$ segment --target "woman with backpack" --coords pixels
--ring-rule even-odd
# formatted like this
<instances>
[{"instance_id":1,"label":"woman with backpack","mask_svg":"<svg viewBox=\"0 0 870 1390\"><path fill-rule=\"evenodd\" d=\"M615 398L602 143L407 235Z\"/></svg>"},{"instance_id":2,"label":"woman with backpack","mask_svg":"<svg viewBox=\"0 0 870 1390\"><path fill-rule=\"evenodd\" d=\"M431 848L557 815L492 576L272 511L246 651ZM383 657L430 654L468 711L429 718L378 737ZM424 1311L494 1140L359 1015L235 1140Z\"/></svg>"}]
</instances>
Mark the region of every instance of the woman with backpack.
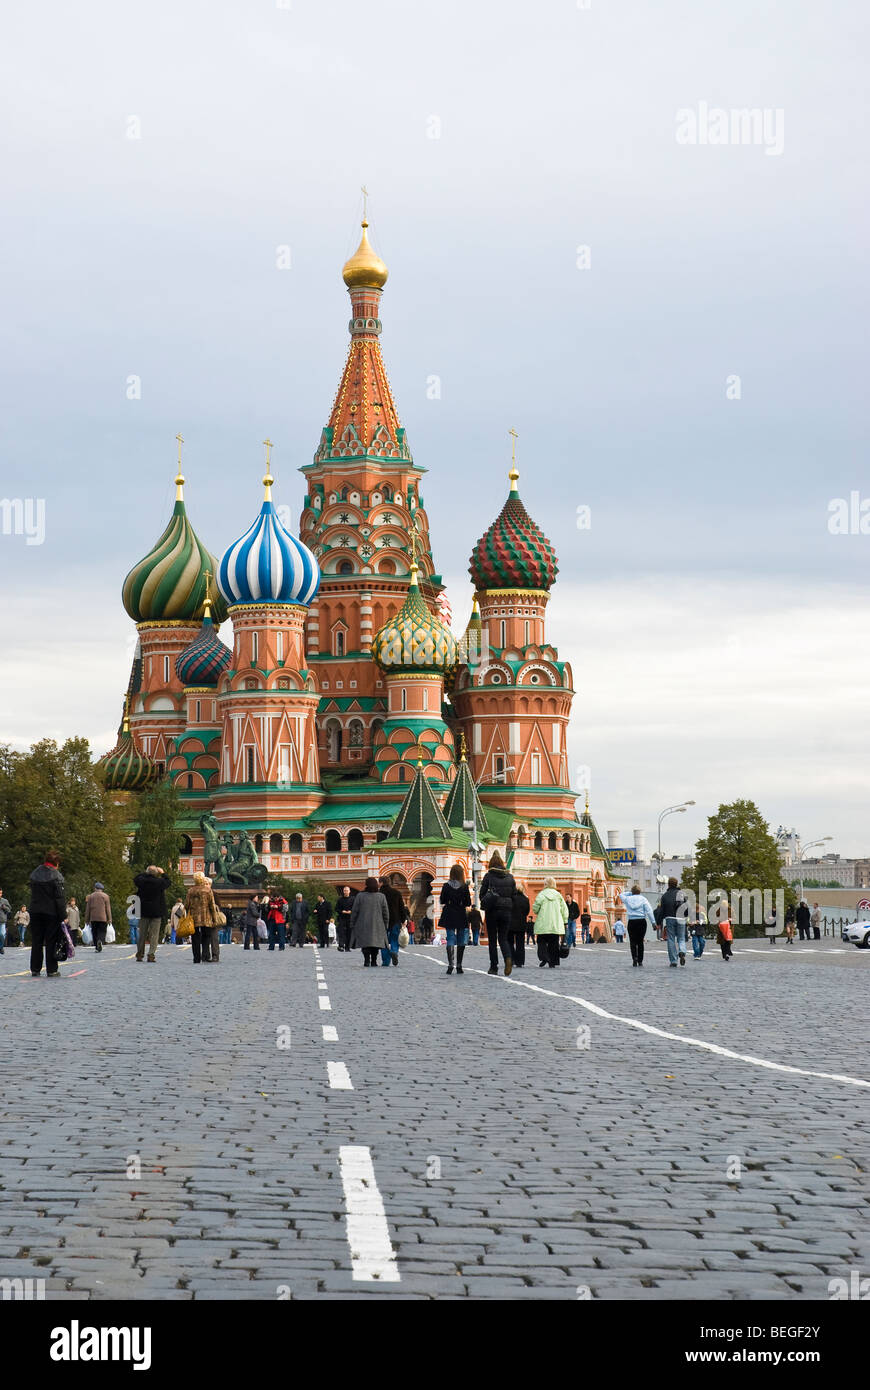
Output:
<instances>
[{"instance_id":1,"label":"woman with backpack","mask_svg":"<svg viewBox=\"0 0 870 1390\"><path fill-rule=\"evenodd\" d=\"M516 884L513 876L508 873L501 855L496 851L492 855L480 889L481 905L484 911L489 948L490 962L489 974L498 976L498 953L500 948L504 962L504 973L507 977L512 973L513 959L509 934L513 925L513 901L516 894Z\"/></svg>"},{"instance_id":2,"label":"woman with backpack","mask_svg":"<svg viewBox=\"0 0 870 1390\"><path fill-rule=\"evenodd\" d=\"M446 975L454 974L454 954L456 961L456 974L463 973L462 962L468 939L468 912L472 905L470 892L462 865L457 863L451 867L448 880L442 885L440 896L441 912L439 925L445 928L448 965Z\"/></svg>"},{"instance_id":3,"label":"woman with backpack","mask_svg":"<svg viewBox=\"0 0 870 1390\"><path fill-rule=\"evenodd\" d=\"M535 899L532 909L535 919L535 933L538 945L539 967L554 968L560 964L560 948L568 920L568 906L562 894L558 892L555 879L550 876L545 879L545 886Z\"/></svg>"}]
</instances>

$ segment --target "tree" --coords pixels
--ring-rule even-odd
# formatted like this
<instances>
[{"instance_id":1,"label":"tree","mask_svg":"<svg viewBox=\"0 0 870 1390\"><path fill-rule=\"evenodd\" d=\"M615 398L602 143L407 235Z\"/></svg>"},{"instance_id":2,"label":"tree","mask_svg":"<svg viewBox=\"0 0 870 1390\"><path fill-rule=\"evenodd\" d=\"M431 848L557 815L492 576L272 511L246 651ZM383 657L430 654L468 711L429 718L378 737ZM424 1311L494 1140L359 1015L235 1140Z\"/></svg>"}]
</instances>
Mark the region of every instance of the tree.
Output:
<instances>
[{"instance_id":1,"label":"tree","mask_svg":"<svg viewBox=\"0 0 870 1390\"><path fill-rule=\"evenodd\" d=\"M708 891L725 890L734 909L733 895L739 890L761 894L783 892L786 905L795 901L794 890L782 878L781 861L775 839L754 801L738 800L733 803L720 805L716 814L709 817L706 837L696 843L694 866L683 870L682 884L698 894L700 885L706 884ZM760 926L757 909L754 914L756 927Z\"/></svg>"},{"instance_id":2,"label":"tree","mask_svg":"<svg viewBox=\"0 0 870 1390\"><path fill-rule=\"evenodd\" d=\"M29 901L29 875L49 851L55 849L60 856L67 897L75 896L80 906L96 881L103 882L112 902L114 920L123 925L126 898L130 890L129 872L124 862L127 840L121 808L115 805L95 773L87 740L73 737L60 746L53 740L41 740L25 754L0 744L0 885L15 908Z\"/></svg>"},{"instance_id":3,"label":"tree","mask_svg":"<svg viewBox=\"0 0 870 1390\"><path fill-rule=\"evenodd\" d=\"M170 897L184 899L186 889L178 868L181 837L176 825L182 813L181 800L173 783L163 780L139 796L136 808L137 824L130 851L130 868L134 876L153 864L163 869L171 879Z\"/></svg>"}]
</instances>

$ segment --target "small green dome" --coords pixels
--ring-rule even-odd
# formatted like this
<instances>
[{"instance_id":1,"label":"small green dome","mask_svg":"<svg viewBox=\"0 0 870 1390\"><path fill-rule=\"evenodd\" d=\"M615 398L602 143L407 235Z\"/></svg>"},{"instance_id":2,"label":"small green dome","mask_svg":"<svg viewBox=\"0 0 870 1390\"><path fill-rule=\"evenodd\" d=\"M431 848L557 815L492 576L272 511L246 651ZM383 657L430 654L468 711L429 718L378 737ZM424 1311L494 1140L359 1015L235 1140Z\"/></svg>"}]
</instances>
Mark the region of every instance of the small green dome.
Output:
<instances>
[{"instance_id":1,"label":"small green dome","mask_svg":"<svg viewBox=\"0 0 870 1390\"><path fill-rule=\"evenodd\" d=\"M126 611L135 622L160 621L197 621L202 619L207 589L207 574L216 575L218 562L198 538L186 514L180 483L176 502L169 524L151 551L133 567L124 581L122 599ZM214 622L218 624L227 618L226 603L215 589L212 604Z\"/></svg>"},{"instance_id":2,"label":"small green dome","mask_svg":"<svg viewBox=\"0 0 870 1390\"><path fill-rule=\"evenodd\" d=\"M457 644L450 630L431 613L420 591L418 583L418 567L413 563L408 594L402 608L375 635L372 645L372 657L385 673L408 671L419 672L427 670L443 674L452 670L457 660Z\"/></svg>"},{"instance_id":3,"label":"small green dome","mask_svg":"<svg viewBox=\"0 0 870 1390\"><path fill-rule=\"evenodd\" d=\"M97 762L97 769L107 789L113 791L127 791L134 792L144 790L156 777L156 768L151 759L137 749L125 720L125 725L116 748Z\"/></svg>"}]
</instances>

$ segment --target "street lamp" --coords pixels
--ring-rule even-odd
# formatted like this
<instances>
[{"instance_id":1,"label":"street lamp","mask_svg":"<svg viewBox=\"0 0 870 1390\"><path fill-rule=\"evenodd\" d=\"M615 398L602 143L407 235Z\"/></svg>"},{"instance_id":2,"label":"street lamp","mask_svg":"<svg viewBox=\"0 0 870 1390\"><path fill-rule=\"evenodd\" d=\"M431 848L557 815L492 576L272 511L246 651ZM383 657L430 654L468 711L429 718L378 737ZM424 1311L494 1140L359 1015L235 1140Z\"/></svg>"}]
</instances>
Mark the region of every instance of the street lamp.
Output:
<instances>
[{"instance_id":1,"label":"street lamp","mask_svg":"<svg viewBox=\"0 0 870 1390\"><path fill-rule=\"evenodd\" d=\"M472 877L474 906L479 909L480 852L481 847L478 841L477 812L477 798L475 794L472 809L472 820L463 822L463 828L472 832L472 843L470 847L472 855ZM508 772L517 770L513 764L500 769L493 779L495 782L504 781ZM474 783L475 791L484 781L483 774L480 779Z\"/></svg>"},{"instance_id":2,"label":"street lamp","mask_svg":"<svg viewBox=\"0 0 870 1390\"><path fill-rule=\"evenodd\" d=\"M666 808L659 814L658 821L658 852L659 872L661 873L662 860L661 837L661 832L662 822L665 817L671 814L685 812L687 807L696 805L695 800L689 800L686 802Z\"/></svg>"},{"instance_id":3,"label":"street lamp","mask_svg":"<svg viewBox=\"0 0 870 1390\"><path fill-rule=\"evenodd\" d=\"M799 898L803 900L803 881L802 872L804 855L808 849L815 847L832 840L833 836L827 835L807 844L800 849L798 856L799 878Z\"/></svg>"}]
</instances>

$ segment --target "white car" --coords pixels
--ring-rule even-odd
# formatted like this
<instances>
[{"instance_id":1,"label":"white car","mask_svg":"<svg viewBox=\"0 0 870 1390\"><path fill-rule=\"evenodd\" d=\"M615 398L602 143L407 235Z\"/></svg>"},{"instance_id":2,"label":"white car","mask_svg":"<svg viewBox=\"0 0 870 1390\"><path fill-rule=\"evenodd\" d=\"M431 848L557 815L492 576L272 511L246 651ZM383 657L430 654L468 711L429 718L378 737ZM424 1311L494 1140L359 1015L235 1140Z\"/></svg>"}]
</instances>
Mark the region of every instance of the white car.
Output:
<instances>
[{"instance_id":1,"label":"white car","mask_svg":"<svg viewBox=\"0 0 870 1390\"><path fill-rule=\"evenodd\" d=\"M843 940L851 943L862 949L870 949L870 921L858 921L847 925L843 929Z\"/></svg>"}]
</instances>

